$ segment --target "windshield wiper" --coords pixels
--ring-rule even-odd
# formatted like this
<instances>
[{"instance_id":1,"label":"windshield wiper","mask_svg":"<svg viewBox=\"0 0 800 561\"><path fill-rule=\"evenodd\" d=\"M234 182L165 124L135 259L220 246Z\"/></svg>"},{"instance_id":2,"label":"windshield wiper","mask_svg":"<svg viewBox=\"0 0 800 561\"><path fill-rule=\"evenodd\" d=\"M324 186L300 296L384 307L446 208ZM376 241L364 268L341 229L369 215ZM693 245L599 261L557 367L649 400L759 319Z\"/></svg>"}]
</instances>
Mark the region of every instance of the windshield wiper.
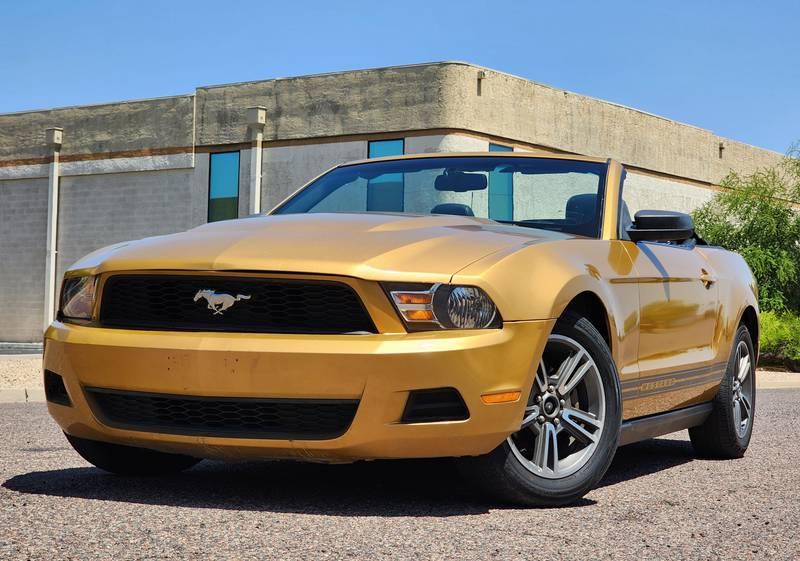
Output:
<instances>
[{"instance_id":1,"label":"windshield wiper","mask_svg":"<svg viewBox=\"0 0 800 561\"><path fill-rule=\"evenodd\" d=\"M540 221L530 221L524 220L520 221L508 220L504 220L492 219L493 221L504 224L508 224L518 226L530 228L546 229L553 228L559 228L559 226L555 224L548 223L544 223Z\"/></svg>"}]
</instances>

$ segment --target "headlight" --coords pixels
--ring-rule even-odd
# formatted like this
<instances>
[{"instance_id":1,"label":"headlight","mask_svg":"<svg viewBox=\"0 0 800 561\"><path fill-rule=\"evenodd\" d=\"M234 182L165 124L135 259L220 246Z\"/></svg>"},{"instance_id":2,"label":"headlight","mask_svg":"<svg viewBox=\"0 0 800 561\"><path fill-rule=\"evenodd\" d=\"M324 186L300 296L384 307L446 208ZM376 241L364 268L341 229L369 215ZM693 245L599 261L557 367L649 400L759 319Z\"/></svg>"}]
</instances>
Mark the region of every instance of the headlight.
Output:
<instances>
[{"instance_id":1,"label":"headlight","mask_svg":"<svg viewBox=\"0 0 800 561\"><path fill-rule=\"evenodd\" d=\"M95 295L96 278L93 276L84 276L82 277L75 277L65 278L63 284L60 309L60 316L66 319L81 319L86 320L91 319Z\"/></svg>"},{"instance_id":2,"label":"headlight","mask_svg":"<svg viewBox=\"0 0 800 561\"><path fill-rule=\"evenodd\" d=\"M502 321L492 300L481 288L471 286L449 285L412 285L388 284L386 287L394 304L410 331L418 331L434 329L477 329L502 327Z\"/></svg>"},{"instance_id":3,"label":"headlight","mask_svg":"<svg viewBox=\"0 0 800 561\"><path fill-rule=\"evenodd\" d=\"M444 296L439 297L440 290L443 294L446 290L440 287L434 300L435 304L435 313L442 324L458 328L485 328L491 325L496 315L496 307L487 294L481 288L465 286L446 287L448 293L446 303L444 301Z\"/></svg>"}]
</instances>

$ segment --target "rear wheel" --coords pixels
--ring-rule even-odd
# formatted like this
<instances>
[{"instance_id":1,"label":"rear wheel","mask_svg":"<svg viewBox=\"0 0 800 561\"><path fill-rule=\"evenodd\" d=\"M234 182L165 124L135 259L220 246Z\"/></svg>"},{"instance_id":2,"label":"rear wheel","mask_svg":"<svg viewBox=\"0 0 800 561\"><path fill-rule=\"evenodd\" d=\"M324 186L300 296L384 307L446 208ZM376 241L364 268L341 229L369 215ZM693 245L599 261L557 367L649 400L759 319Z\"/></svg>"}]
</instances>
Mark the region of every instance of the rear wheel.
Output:
<instances>
[{"instance_id":1,"label":"rear wheel","mask_svg":"<svg viewBox=\"0 0 800 561\"><path fill-rule=\"evenodd\" d=\"M585 318L569 314L557 322L544 350L519 430L487 456L459 460L464 472L478 485L494 496L506 501L537 506L556 506L574 502L599 482L611 463L616 449L621 419L621 401L617 371L606 343L593 325Z\"/></svg>"},{"instance_id":2,"label":"rear wheel","mask_svg":"<svg viewBox=\"0 0 800 561\"><path fill-rule=\"evenodd\" d=\"M703 424L689 430L691 442L697 453L705 457L725 459L742 457L749 445L753 427L756 394L755 385L755 353L750 333L742 324L738 329L726 372L714 401L712 413Z\"/></svg>"},{"instance_id":3,"label":"rear wheel","mask_svg":"<svg viewBox=\"0 0 800 561\"><path fill-rule=\"evenodd\" d=\"M202 460L192 457L165 453L147 449L127 446L79 438L65 433L66 438L75 450L87 461L102 470L121 475L160 475L180 472L193 466Z\"/></svg>"}]
</instances>

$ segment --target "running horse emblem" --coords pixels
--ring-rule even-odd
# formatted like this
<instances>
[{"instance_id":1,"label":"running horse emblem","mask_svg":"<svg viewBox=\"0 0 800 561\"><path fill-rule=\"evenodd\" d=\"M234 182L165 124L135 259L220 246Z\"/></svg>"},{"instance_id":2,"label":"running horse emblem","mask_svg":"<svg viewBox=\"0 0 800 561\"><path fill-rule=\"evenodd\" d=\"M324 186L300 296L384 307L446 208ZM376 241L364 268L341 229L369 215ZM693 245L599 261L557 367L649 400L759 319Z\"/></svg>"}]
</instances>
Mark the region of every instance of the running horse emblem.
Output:
<instances>
[{"instance_id":1,"label":"running horse emblem","mask_svg":"<svg viewBox=\"0 0 800 561\"><path fill-rule=\"evenodd\" d=\"M214 315L222 315L224 311L232 307L237 302L241 300L248 300L252 297L249 295L238 294L234 296L230 294L222 293L217 293L215 290L203 289L197 292L194 297L195 303L202 298L206 300L208 309L212 310Z\"/></svg>"}]
</instances>

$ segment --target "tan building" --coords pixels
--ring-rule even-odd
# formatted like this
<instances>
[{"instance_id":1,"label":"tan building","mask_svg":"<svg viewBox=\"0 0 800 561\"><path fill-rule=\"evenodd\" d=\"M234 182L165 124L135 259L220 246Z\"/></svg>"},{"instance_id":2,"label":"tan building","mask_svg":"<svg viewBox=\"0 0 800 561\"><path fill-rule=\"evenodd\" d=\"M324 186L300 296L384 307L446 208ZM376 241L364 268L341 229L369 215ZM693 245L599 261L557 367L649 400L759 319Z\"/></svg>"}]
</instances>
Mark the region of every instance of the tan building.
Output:
<instances>
[{"instance_id":1,"label":"tan building","mask_svg":"<svg viewBox=\"0 0 800 561\"><path fill-rule=\"evenodd\" d=\"M455 61L280 79L198 88L193 95L0 115L0 310L0 341L37 341L50 314L63 270L82 255L113 242L181 231L209 221L265 211L307 181L336 163L378 155L406 153L504 150L570 153L615 158L627 165L626 196L633 212L642 208L669 208L688 211L710 198L721 179L732 169L745 173L775 163L781 155L717 136L712 132L611 103L567 92L492 70Z\"/></svg>"}]
</instances>

